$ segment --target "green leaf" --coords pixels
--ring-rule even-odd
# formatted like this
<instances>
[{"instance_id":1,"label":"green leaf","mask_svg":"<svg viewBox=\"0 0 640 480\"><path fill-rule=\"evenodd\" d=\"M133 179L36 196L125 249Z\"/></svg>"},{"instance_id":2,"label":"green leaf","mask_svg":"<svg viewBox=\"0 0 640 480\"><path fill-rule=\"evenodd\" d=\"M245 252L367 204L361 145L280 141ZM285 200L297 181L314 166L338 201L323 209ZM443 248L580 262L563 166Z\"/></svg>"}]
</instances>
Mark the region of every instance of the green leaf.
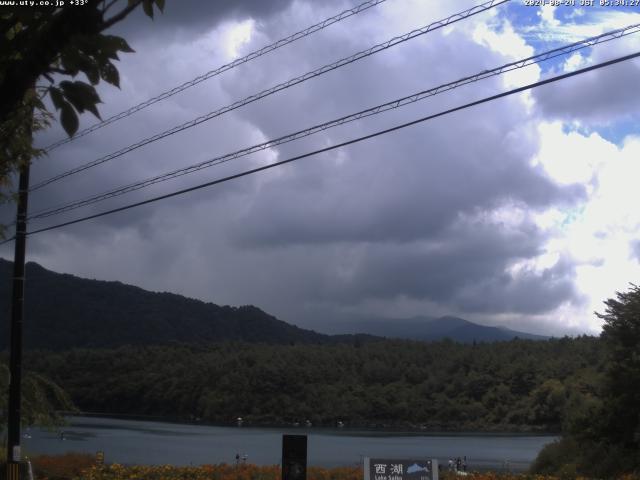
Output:
<instances>
[{"instance_id":1,"label":"green leaf","mask_svg":"<svg viewBox=\"0 0 640 480\"><path fill-rule=\"evenodd\" d=\"M46 108L44 104L41 100L40 98L36 98L32 101L34 101L34 105L36 109L46 111Z\"/></svg>"},{"instance_id":2,"label":"green leaf","mask_svg":"<svg viewBox=\"0 0 640 480\"><path fill-rule=\"evenodd\" d=\"M120 42L114 41L109 36L98 35L95 40L97 47L94 55L98 60L102 64L110 60L108 59L118 60L118 47L120 46Z\"/></svg>"},{"instance_id":3,"label":"green leaf","mask_svg":"<svg viewBox=\"0 0 640 480\"><path fill-rule=\"evenodd\" d=\"M95 90L93 86L81 81L76 81L72 82L68 81L62 81L60 86L65 97L79 113L83 113L86 110L90 111L99 118L100 117L96 108L96 104L101 103L101 99Z\"/></svg>"},{"instance_id":4,"label":"green leaf","mask_svg":"<svg viewBox=\"0 0 640 480\"><path fill-rule=\"evenodd\" d=\"M60 120L63 127L66 133L71 137L75 134L78 129L79 123L77 115L70 103L65 101L61 105L61 111Z\"/></svg>"},{"instance_id":5,"label":"green leaf","mask_svg":"<svg viewBox=\"0 0 640 480\"><path fill-rule=\"evenodd\" d=\"M22 25L20 22L16 22L13 27L8 30L5 35L8 41L9 40L10 41L14 39L17 34L22 30Z\"/></svg>"},{"instance_id":6,"label":"green leaf","mask_svg":"<svg viewBox=\"0 0 640 480\"><path fill-rule=\"evenodd\" d=\"M162 12L163 12L165 4L165 0L155 0L155 2L157 6L161 13Z\"/></svg>"},{"instance_id":7,"label":"green leaf","mask_svg":"<svg viewBox=\"0 0 640 480\"><path fill-rule=\"evenodd\" d=\"M60 110L62 108L62 104L65 103L62 92L56 87L50 87L49 92L53 104L56 110Z\"/></svg>"},{"instance_id":8,"label":"green leaf","mask_svg":"<svg viewBox=\"0 0 640 480\"><path fill-rule=\"evenodd\" d=\"M120 84L119 73L117 69L113 64L109 62L102 66L101 73L101 77L107 82L119 88L120 88Z\"/></svg>"},{"instance_id":9,"label":"green leaf","mask_svg":"<svg viewBox=\"0 0 640 480\"><path fill-rule=\"evenodd\" d=\"M129 45L126 40L120 37L111 35L102 35L103 46L104 49L104 44L108 44L110 48L111 48L115 51L120 51L128 53L134 53L135 51Z\"/></svg>"},{"instance_id":10,"label":"green leaf","mask_svg":"<svg viewBox=\"0 0 640 480\"><path fill-rule=\"evenodd\" d=\"M98 68L95 62L89 59L88 60L82 70L85 74L92 85L96 85L99 81L100 76Z\"/></svg>"},{"instance_id":11,"label":"green leaf","mask_svg":"<svg viewBox=\"0 0 640 480\"><path fill-rule=\"evenodd\" d=\"M97 118L101 120L102 120L99 112L95 104L91 104L93 105L89 105L85 108L89 111Z\"/></svg>"},{"instance_id":12,"label":"green leaf","mask_svg":"<svg viewBox=\"0 0 640 480\"><path fill-rule=\"evenodd\" d=\"M61 65L65 70L69 71L72 76L76 76L80 69L80 53L76 50L71 48L67 48L61 53L60 58Z\"/></svg>"},{"instance_id":13,"label":"green leaf","mask_svg":"<svg viewBox=\"0 0 640 480\"><path fill-rule=\"evenodd\" d=\"M81 71L85 74L93 86L99 82L100 76L98 64L93 58L77 48L67 48L61 55L60 59L63 68L69 71L72 76L76 76Z\"/></svg>"},{"instance_id":14,"label":"green leaf","mask_svg":"<svg viewBox=\"0 0 640 480\"><path fill-rule=\"evenodd\" d=\"M107 62L110 60L119 60L119 57L117 53L117 50L108 50L106 49L101 51L102 54L100 59L102 63Z\"/></svg>"},{"instance_id":15,"label":"green leaf","mask_svg":"<svg viewBox=\"0 0 640 480\"><path fill-rule=\"evenodd\" d=\"M145 14L151 18L153 18L154 13L153 12L153 0L143 0L142 4Z\"/></svg>"}]
</instances>

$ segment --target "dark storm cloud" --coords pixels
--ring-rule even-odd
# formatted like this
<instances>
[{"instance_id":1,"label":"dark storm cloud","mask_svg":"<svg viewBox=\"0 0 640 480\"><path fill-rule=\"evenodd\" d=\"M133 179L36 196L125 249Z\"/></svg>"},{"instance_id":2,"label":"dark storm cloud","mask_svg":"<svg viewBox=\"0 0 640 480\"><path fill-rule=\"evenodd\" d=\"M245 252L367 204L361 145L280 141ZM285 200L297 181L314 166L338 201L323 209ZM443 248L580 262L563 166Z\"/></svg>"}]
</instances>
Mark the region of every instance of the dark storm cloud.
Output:
<instances>
[{"instance_id":1,"label":"dark storm cloud","mask_svg":"<svg viewBox=\"0 0 640 480\"><path fill-rule=\"evenodd\" d=\"M637 59L614 65L534 90L536 103L546 117L572 121L578 119L582 122L599 124L608 122L611 117L623 115L636 115L640 102L638 95L630 95L630 90L640 74L640 60ZM634 39L622 39L595 47L590 59L592 63L599 63L619 57L637 50L638 44Z\"/></svg>"},{"instance_id":2,"label":"dark storm cloud","mask_svg":"<svg viewBox=\"0 0 640 480\"><path fill-rule=\"evenodd\" d=\"M458 113L357 145L325 154L289 167L257 196L236 228L234 238L243 245L250 246L347 241L409 241L426 237L450 224L461 213L493 208L506 201L519 201L538 209L563 201L572 202L584 196L584 190L577 186L559 188L538 169L530 167L527 162L537 149L537 140L529 135L519 99L508 99L489 106ZM394 91L411 93L443 83L491 64L500 65L500 57L489 58L486 51L454 32L449 34L445 45L459 45L456 49L445 47L445 53L458 55L464 66L434 69L444 52L433 38L404 46L402 58L381 55L348 67L349 75L331 76L289 93L285 107L292 106L284 115L268 115L267 109L237 112L273 137L299 125L310 125L314 114L330 109L344 114L389 99L389 86L394 84ZM365 122L360 122L350 130L353 136L364 134L494 93L500 80L475 84L472 95L462 89ZM249 91L257 87L248 79L233 83L233 74L223 83L229 91ZM338 50L347 41L352 41L354 50L362 40L358 37L342 38L338 36L323 43L324 48ZM335 143L350 137L332 129L324 135ZM285 148L280 158L285 158L301 151ZM317 102L326 99L338 99L336 103ZM412 64L412 58L421 58L419 64ZM392 58L395 69L388 68Z\"/></svg>"},{"instance_id":3,"label":"dark storm cloud","mask_svg":"<svg viewBox=\"0 0 640 480\"><path fill-rule=\"evenodd\" d=\"M464 286L476 284L484 279L501 275L505 267L514 259L530 257L538 253L539 232L529 226L530 232L501 232L490 226L478 222L464 223L458 226L453 226L426 241L406 244L367 245L362 263L349 282L348 290L355 291L370 297L391 297L402 294L417 298L425 297L437 301L450 301Z\"/></svg>"},{"instance_id":4,"label":"dark storm cloud","mask_svg":"<svg viewBox=\"0 0 640 480\"><path fill-rule=\"evenodd\" d=\"M261 246L352 241L407 242L429 237L455 222L460 214L498 207L505 202L520 202L534 208L543 208L553 204L576 201L584 196L582 187L559 188L537 171L519 163L516 151L487 149L479 142L474 145L473 152L464 148L446 149L456 138L452 135L447 139L449 128L443 128L421 138L413 132L395 134L395 143L375 142L350 149L345 155L350 166L334 163L330 154L306 160L304 164L289 167L282 177L275 180L257 196L239 222L234 238L242 245L252 248Z\"/></svg>"},{"instance_id":5,"label":"dark storm cloud","mask_svg":"<svg viewBox=\"0 0 640 480\"><path fill-rule=\"evenodd\" d=\"M574 264L565 259L561 259L555 265L540 272L526 271L518 275L512 275L504 273L480 279L476 284L468 285L461 290L452 302L464 311L476 313L506 313L536 314L547 313L558 307L569 300L576 305L581 303L585 300L578 292L574 284L575 274Z\"/></svg>"},{"instance_id":6,"label":"dark storm cloud","mask_svg":"<svg viewBox=\"0 0 640 480\"><path fill-rule=\"evenodd\" d=\"M126 20L115 25L112 29L112 33L122 36L134 42L145 37L165 38L174 36L193 37L215 28L221 22L228 20L240 20L251 18L259 20L277 14L285 9L291 4L292 0L237 0L233 1L215 0L168 0L165 5L164 13L160 14L154 9L155 13L153 21L148 18L140 8L130 14ZM324 3L339 3L329 0L324 0ZM121 2L120 7L126 2Z\"/></svg>"},{"instance_id":7,"label":"dark storm cloud","mask_svg":"<svg viewBox=\"0 0 640 480\"><path fill-rule=\"evenodd\" d=\"M519 100L512 99L469 113L456 115L356 146L303 161L303 165L287 167L256 195L232 229L232 238L246 249L304 246L310 251L330 246L338 251L325 268L319 267L315 274L327 281L313 282L305 296L311 301L357 304L370 299L389 299L406 296L472 311L531 313L547 312L565 301L577 300L571 269L558 266L540 273L530 273L512 277L504 272L516 259L529 259L539 255L547 237L533 228L518 235L499 233L509 225L493 225L495 236L483 242L474 228L454 228L463 216L494 209L511 202L535 209L576 201L586 196L582 186L558 187L541 171L530 166L527 161L537 149L537 143L521 125L526 124ZM387 68L388 58L383 55L354 66L350 76L332 77L291 94L295 108L282 117L268 118L260 113L245 117L265 132L284 131L283 123L304 124L314 111L314 99L340 97L343 91L356 93L331 107L336 110L351 104L371 105L388 91L389 84L408 93L424 87L426 78L431 86L463 75L452 66L446 71L432 69L442 54L432 39L405 47L423 61L413 66L411 78L402 69L408 65L395 57L394 69ZM445 98L436 98L387 120L374 120L375 126L388 126L396 121L468 101L468 93L454 93ZM466 71L474 71L474 55L479 46L466 44L467 50L455 52L465 60ZM490 93L500 81L474 85L474 99ZM340 281L335 275L344 261L353 271L349 281ZM229 79L224 83L228 90L251 90L250 79L238 84ZM445 247L424 252L422 244L437 241ZM486 52L477 68L501 62L498 57L488 60ZM454 31L446 45L465 45ZM343 137L332 131L326 134L336 142ZM361 134L372 130L355 128Z\"/></svg>"},{"instance_id":8,"label":"dark storm cloud","mask_svg":"<svg viewBox=\"0 0 640 480\"><path fill-rule=\"evenodd\" d=\"M583 187L559 187L530 162L539 150L535 130L522 98L514 97L209 189L30 238L30 258L54 269L97 278L120 280L156 290L167 290L224 304L255 304L286 320L311 327L318 304L325 315L377 301L392 309L399 298L409 298L448 311L492 314L514 312L525 314L547 312L564 302L576 302L571 264L561 262L545 270L512 272L513 263L531 261L543 252L548 233L535 227L528 215L559 205L570 205L585 198ZM35 210L197 162L505 63L508 59L473 42L463 26L437 32L336 71L139 150L32 196ZM209 81L54 152L34 168L34 179L43 179L359 50L465 8L441 3L418 4L428 13L408 20L406 12L396 13L394 27L387 14L399 6L389 2L360 16ZM138 12L128 24L137 53L122 57L123 90L102 89L105 117L229 61L213 23L252 17L257 20L254 40L241 48L244 54L348 7L341 2L254 2L199 2L200 10L168 1L166 14L152 23ZM502 79L494 78L376 118L371 118L266 152L64 216L61 220L200 183L220 176L343 141L502 91ZM42 137L42 145L56 139L61 133L58 128ZM429 315L429 311L407 313Z\"/></svg>"},{"instance_id":9,"label":"dark storm cloud","mask_svg":"<svg viewBox=\"0 0 640 480\"><path fill-rule=\"evenodd\" d=\"M357 265L348 277L333 284L334 291L327 292L329 298L340 298L346 303L371 299L391 299L403 296L417 300L432 302L465 312L493 314L498 313L540 314L550 311L569 299L578 299L573 284L574 271L571 264L563 261L541 272L527 271L509 274L508 269L512 262L534 257L541 253L540 245L545 236L533 225L525 223L517 228L508 230L496 228L496 224L475 220L460 222L428 241L405 244L363 244Z\"/></svg>"}]
</instances>

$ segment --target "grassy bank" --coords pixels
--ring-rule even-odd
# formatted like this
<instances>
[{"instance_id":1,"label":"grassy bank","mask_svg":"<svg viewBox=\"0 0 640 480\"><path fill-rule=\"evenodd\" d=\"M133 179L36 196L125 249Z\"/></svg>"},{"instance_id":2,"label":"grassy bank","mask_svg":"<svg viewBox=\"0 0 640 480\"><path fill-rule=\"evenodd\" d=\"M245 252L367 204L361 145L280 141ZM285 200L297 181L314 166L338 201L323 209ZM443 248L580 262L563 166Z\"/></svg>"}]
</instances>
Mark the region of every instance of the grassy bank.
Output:
<instances>
[{"instance_id":1,"label":"grassy bank","mask_svg":"<svg viewBox=\"0 0 640 480\"><path fill-rule=\"evenodd\" d=\"M148 466L126 467L118 465L113 465L105 467L94 467L84 473L82 479L95 480L158 480L162 479L215 480L281 480L281 471L279 466L245 466L237 468L233 466L223 465L207 465L196 467ZM441 480L467 479L472 480L564 480L568 477L557 477L521 474L509 474L488 472L482 473L471 473L465 476L459 476L451 472L445 472L440 475ZM331 469L312 467L307 471L307 480L362 480L363 476L361 468L344 467ZM621 480L640 480L640 476L626 475Z\"/></svg>"},{"instance_id":2,"label":"grassy bank","mask_svg":"<svg viewBox=\"0 0 640 480\"><path fill-rule=\"evenodd\" d=\"M247 465L239 466L223 464L182 467L166 465L162 466L125 466L117 464L95 466L95 457L91 455L70 453L56 456L40 456L32 458L35 480L179 480L281 480L281 470L280 466L265 466ZM451 472L442 472L440 478L444 480L464 479L473 480L566 480L576 477L568 476L559 477L523 474L496 473L492 472L474 473L464 476L458 476ZM309 467L306 480L362 480L363 475L361 467L347 467L329 468ZM640 480L640 475L627 475L620 478L624 480Z\"/></svg>"}]
</instances>

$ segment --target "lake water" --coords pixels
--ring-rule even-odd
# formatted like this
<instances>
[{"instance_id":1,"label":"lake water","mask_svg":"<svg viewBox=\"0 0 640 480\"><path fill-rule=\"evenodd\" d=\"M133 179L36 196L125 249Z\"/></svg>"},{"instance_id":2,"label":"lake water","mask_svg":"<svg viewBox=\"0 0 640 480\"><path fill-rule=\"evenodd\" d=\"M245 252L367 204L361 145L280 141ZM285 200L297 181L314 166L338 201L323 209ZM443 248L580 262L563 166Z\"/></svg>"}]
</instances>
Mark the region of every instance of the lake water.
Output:
<instances>
[{"instance_id":1,"label":"lake water","mask_svg":"<svg viewBox=\"0 0 640 480\"><path fill-rule=\"evenodd\" d=\"M209 426L91 417L71 417L68 425L64 427L64 439L56 432L35 429L25 430L22 445L26 454L58 454L71 451L92 453L104 451L106 463L192 465L223 463L234 463L236 453L248 455L248 463L263 465L278 465L281 460L282 435L288 433L308 435L308 465L331 467L360 464L362 456L390 458L437 458L446 465L450 457L467 456L469 469L524 470L529 466L543 446L555 440L553 436L476 435L472 434L427 434L419 432L400 432L396 433L339 429L293 428L289 429Z\"/></svg>"}]
</instances>

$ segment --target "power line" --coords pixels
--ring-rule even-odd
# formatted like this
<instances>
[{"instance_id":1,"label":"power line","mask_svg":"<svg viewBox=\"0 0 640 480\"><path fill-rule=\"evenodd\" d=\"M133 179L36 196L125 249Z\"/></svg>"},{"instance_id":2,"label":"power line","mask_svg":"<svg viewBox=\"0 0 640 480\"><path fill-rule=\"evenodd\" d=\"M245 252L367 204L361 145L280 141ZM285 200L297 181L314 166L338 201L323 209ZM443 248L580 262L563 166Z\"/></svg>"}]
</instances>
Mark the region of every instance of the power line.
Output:
<instances>
[{"instance_id":1,"label":"power line","mask_svg":"<svg viewBox=\"0 0 640 480\"><path fill-rule=\"evenodd\" d=\"M202 82L264 55L319 31L333 24L360 13L370 8L386 1L387 0L368 0L353 8L345 10L331 17L261 48L231 62L212 70L143 102L78 132L72 137L64 138L47 146L45 150L49 152L60 146L93 132L105 126L127 117L156 103L170 97Z\"/></svg>"},{"instance_id":2,"label":"power line","mask_svg":"<svg viewBox=\"0 0 640 480\"><path fill-rule=\"evenodd\" d=\"M404 42L493 8L511 0L490 0L484 3L430 24L426 26L396 37L357 53L284 82L209 113L128 146L122 149L57 175L33 185L29 191L34 191L61 179L88 169L114 159L148 144L195 126L236 109L298 84L382 51Z\"/></svg>"},{"instance_id":3,"label":"power line","mask_svg":"<svg viewBox=\"0 0 640 480\"><path fill-rule=\"evenodd\" d=\"M192 165L169 172L69 203L36 212L29 216L29 220L44 218L63 213L138 190L143 188L233 160L260 151L280 145L338 126L404 106L477 81L548 60L560 56L569 54L584 48L589 47L640 31L640 24L635 24L609 32L513 62L426 90L317 125L274 139Z\"/></svg>"},{"instance_id":4,"label":"power line","mask_svg":"<svg viewBox=\"0 0 640 480\"><path fill-rule=\"evenodd\" d=\"M32 235L75 224L166 199L253 174L315 155L333 150L389 133L452 113L518 93L588 72L640 57L640 51L635 53L597 64L520 87L456 107L414 120L331 146L320 149L267 165L177 191L95 214L31 231L26 235Z\"/></svg>"},{"instance_id":5,"label":"power line","mask_svg":"<svg viewBox=\"0 0 640 480\"><path fill-rule=\"evenodd\" d=\"M13 236L0 242L0 246L10 242L14 240L17 237Z\"/></svg>"}]
</instances>

